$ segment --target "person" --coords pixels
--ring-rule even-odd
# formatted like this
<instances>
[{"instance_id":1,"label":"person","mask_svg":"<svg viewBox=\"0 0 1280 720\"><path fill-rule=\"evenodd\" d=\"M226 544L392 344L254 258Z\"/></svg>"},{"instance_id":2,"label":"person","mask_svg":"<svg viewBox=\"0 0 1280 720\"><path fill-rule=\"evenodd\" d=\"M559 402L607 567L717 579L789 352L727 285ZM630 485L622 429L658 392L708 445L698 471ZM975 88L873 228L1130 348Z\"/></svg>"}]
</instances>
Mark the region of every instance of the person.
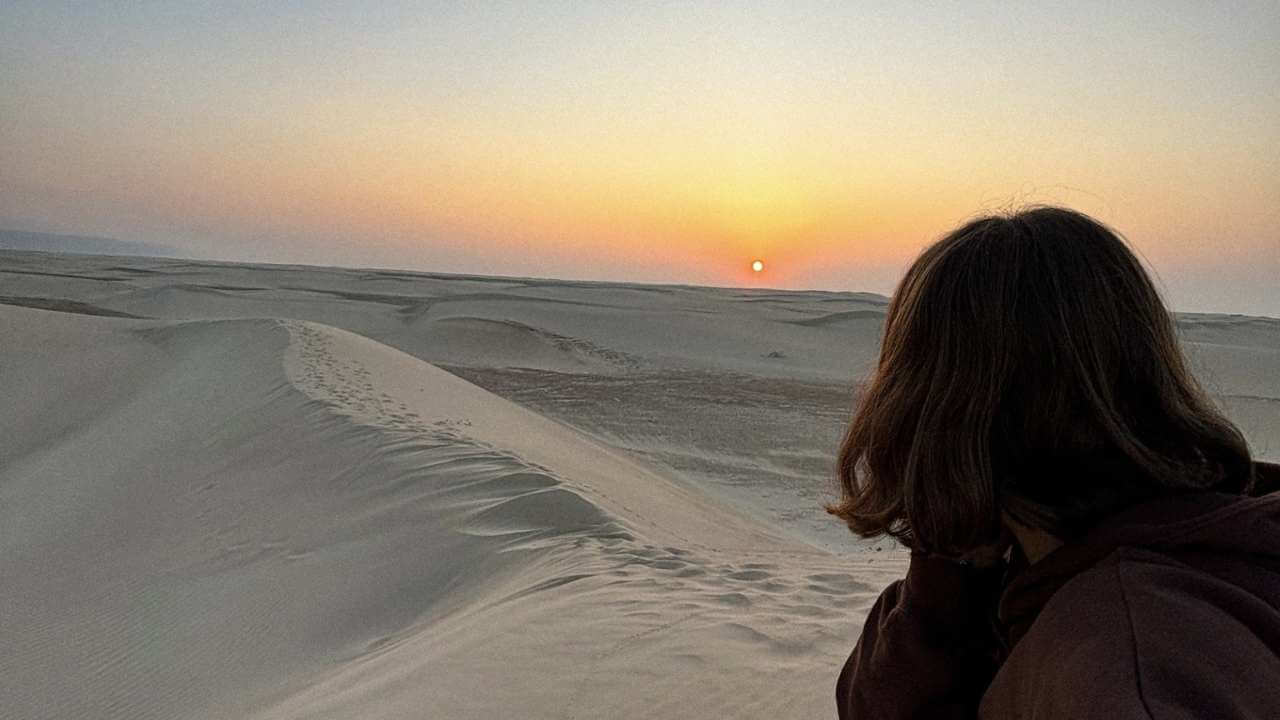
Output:
<instances>
[{"instance_id":1,"label":"person","mask_svg":"<svg viewBox=\"0 0 1280 720\"><path fill-rule=\"evenodd\" d=\"M889 534L911 549L908 572L880 594L836 683L840 718L1033 718L1037 720L1157 718L1280 718L1280 465L1253 460L1246 438L1213 404L1187 368L1171 317L1146 271L1118 234L1086 215L1064 208L1039 206L969 222L926 249L906 272L889 304L879 361L864 388L838 457L841 498L827 508L863 538Z\"/></svg>"}]
</instances>

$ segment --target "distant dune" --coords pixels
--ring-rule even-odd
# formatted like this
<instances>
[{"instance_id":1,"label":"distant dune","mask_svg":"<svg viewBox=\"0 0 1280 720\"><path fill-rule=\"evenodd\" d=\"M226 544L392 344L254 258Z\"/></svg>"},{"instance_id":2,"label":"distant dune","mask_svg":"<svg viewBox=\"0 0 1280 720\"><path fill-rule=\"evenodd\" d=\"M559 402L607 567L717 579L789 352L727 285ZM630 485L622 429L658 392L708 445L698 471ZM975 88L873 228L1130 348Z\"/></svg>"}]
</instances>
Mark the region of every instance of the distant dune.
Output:
<instances>
[{"instance_id":1,"label":"distant dune","mask_svg":"<svg viewBox=\"0 0 1280 720\"><path fill-rule=\"evenodd\" d=\"M120 240L102 237L69 235L0 229L0 249L27 251L37 251L63 253L109 255L129 255L162 257L175 255L176 251L170 247L138 242Z\"/></svg>"},{"instance_id":2,"label":"distant dune","mask_svg":"<svg viewBox=\"0 0 1280 720\"><path fill-rule=\"evenodd\" d=\"M820 509L832 492L833 455L859 380L875 363L885 307L881 296L538 280L0 251L0 611L0 718L550 718L831 717L834 678L879 590L905 570L906 554L889 543L857 542ZM1183 314L1178 330L1196 373L1265 459L1280 456L1280 319Z\"/></svg>"}]
</instances>

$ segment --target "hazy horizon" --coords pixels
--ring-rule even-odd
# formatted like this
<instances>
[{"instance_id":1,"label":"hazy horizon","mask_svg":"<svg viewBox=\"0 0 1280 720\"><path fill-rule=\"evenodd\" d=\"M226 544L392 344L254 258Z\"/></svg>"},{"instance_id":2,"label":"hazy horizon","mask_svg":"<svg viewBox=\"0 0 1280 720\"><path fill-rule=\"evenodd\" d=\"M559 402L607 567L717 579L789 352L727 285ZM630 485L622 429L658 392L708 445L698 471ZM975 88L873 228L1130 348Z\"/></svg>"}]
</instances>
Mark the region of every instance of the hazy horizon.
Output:
<instances>
[{"instance_id":1,"label":"hazy horizon","mask_svg":"<svg viewBox=\"0 0 1280 720\"><path fill-rule=\"evenodd\" d=\"M158 244L194 258L589 280L889 293L922 247L973 215L1033 203L1067 204L1119 229L1143 258L1174 310L1280 316L1280 208L1280 99L1273 86L1280 59L1280 7L1271 2L1224 7L1182 3L1006 7L997 3L859 7L827 2L758 2L732 7L705 3L488 5L399 2L352 8L336 2L202 5L194 3L60 3L15 1L0 11L0 227Z\"/></svg>"},{"instance_id":2,"label":"hazy horizon","mask_svg":"<svg viewBox=\"0 0 1280 720\"><path fill-rule=\"evenodd\" d=\"M127 250L116 244L117 251L109 252L91 249L81 246L77 249L14 247L6 245L2 239L5 233L14 231L8 228L0 228L0 250L35 251L79 255L125 256L235 265L329 268L344 270L366 270L374 272L399 272L420 273L427 276L441 276L501 278L610 285L660 286L805 293L810 292L835 293L878 296L888 300L892 298L893 288L883 291L853 288L799 287L775 287L760 282L748 285L679 282L672 280L646 280L536 275L523 275L508 273L478 273L461 270L436 270L429 268L394 266L285 262L251 261L203 256L177 251L170 247L151 245L95 236L66 235L51 233L32 233L43 235L89 241L105 241L130 246ZM1266 313L1171 307L1171 311L1182 314L1208 314L1239 315L1280 319L1280 315L1270 315ZM16 231L26 233L33 231Z\"/></svg>"}]
</instances>

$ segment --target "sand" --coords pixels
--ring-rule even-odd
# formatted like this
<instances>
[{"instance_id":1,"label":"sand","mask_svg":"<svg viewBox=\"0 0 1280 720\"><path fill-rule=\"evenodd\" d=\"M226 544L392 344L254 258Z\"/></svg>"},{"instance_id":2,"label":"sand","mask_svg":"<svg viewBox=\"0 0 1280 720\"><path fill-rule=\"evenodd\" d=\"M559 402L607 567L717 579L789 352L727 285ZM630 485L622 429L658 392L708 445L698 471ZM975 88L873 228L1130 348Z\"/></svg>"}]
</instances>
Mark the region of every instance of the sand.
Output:
<instances>
[{"instance_id":1,"label":"sand","mask_svg":"<svg viewBox=\"0 0 1280 720\"><path fill-rule=\"evenodd\" d=\"M906 557L891 545L856 542L818 507L831 493L831 457L857 382L874 360L886 299L874 295L607 284L0 251L0 547L0 718L832 717L835 675L880 588L904 572ZM1179 318L1184 344L1198 373L1264 458L1280 454L1280 320L1196 314Z\"/></svg>"}]
</instances>

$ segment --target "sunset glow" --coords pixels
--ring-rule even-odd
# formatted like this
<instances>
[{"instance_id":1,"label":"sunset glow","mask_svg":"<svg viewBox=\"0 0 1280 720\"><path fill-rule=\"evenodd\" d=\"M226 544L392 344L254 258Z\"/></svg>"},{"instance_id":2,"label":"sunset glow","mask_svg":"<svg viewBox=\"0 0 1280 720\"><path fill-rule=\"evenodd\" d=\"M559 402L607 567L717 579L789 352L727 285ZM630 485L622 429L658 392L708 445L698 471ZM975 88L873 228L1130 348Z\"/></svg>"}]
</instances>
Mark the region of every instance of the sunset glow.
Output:
<instances>
[{"instance_id":1,"label":"sunset glow","mask_svg":"<svg viewBox=\"0 0 1280 720\"><path fill-rule=\"evenodd\" d=\"M758 273L764 271L764 265L762 261L757 260L752 263L752 270Z\"/></svg>"},{"instance_id":2,"label":"sunset glow","mask_svg":"<svg viewBox=\"0 0 1280 720\"><path fill-rule=\"evenodd\" d=\"M1280 60L1280 12L1273 3L1250 8L1156 3L1038 8L989 2L873 9L826 2L661 5L493 4L136 4L58 3L17 0L0 8L0 168L0 227L107 236L162 244L203 257L430 269L439 271L730 285L754 281L742 257L785 257L766 275L771 286L888 291L924 244L974 214L1038 201L1071 205L1120 229L1160 275L1176 308L1279 314L1280 241L1275 206L1280 193L1280 95L1273 91Z\"/></svg>"}]
</instances>

